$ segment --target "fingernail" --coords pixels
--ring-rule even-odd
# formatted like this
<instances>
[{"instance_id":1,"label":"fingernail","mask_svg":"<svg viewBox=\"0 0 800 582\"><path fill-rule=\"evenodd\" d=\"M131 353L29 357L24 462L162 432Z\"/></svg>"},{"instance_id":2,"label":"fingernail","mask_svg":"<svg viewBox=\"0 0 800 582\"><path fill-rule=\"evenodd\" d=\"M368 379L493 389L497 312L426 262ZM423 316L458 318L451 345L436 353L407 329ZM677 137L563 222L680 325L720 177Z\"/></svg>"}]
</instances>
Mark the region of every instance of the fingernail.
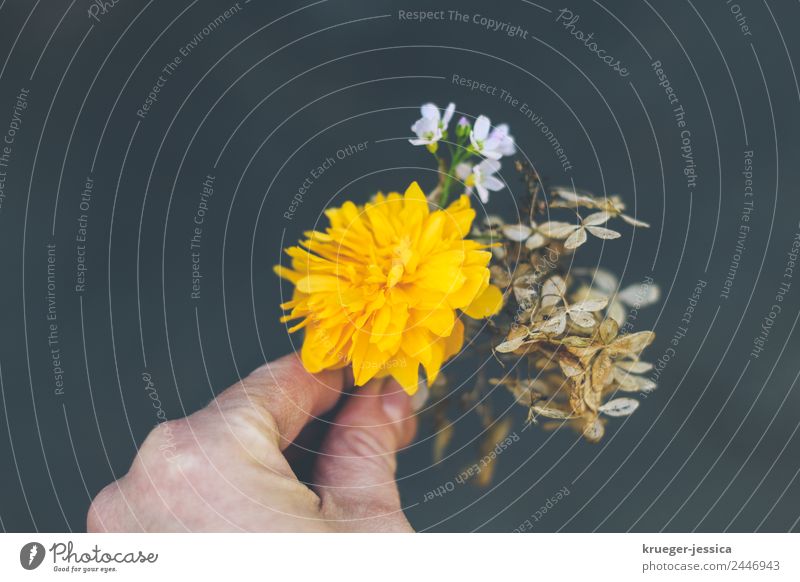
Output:
<instances>
[{"instance_id":1,"label":"fingernail","mask_svg":"<svg viewBox=\"0 0 800 582\"><path fill-rule=\"evenodd\" d=\"M423 408L429 397L429 389L426 381L424 378L420 378L417 391L411 398L411 406L413 411L417 412Z\"/></svg>"},{"instance_id":2,"label":"fingernail","mask_svg":"<svg viewBox=\"0 0 800 582\"><path fill-rule=\"evenodd\" d=\"M395 382L387 382L384 388L384 391L381 397L381 402L384 412L389 418L394 423L402 421L410 415L411 411L411 400L401 387Z\"/></svg>"}]
</instances>

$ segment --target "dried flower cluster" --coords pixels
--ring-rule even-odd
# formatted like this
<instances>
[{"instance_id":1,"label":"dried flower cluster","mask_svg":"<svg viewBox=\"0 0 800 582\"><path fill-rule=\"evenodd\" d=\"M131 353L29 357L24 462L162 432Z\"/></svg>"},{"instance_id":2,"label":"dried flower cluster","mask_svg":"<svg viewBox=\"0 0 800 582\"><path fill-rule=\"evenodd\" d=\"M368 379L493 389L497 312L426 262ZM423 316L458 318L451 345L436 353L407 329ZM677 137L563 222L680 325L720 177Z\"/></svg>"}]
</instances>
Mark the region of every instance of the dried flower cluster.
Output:
<instances>
[{"instance_id":1,"label":"dried flower cluster","mask_svg":"<svg viewBox=\"0 0 800 582\"><path fill-rule=\"evenodd\" d=\"M473 228L473 237L483 242L495 244L490 270L492 283L504 291L505 309L492 319L493 350L506 372L503 377L490 379L489 384L505 386L529 412L528 420L549 419L574 426L589 441L596 442L603 436L606 417L630 415L638 406L640 401L620 393L650 392L656 385L643 375L653 367L640 359L641 352L655 339L652 330L625 334L626 305L646 306L658 301L658 287L618 289L617 277L602 269L570 269L575 249L586 243L589 234L605 240L619 238L621 234L605 225L616 218L641 228L648 225L622 213L626 209L619 198L600 198L563 188L553 188L545 193L540 178L527 166L518 162L516 167L525 177L530 220L526 223L507 224L497 216L488 217L481 228ZM538 225L535 218L561 208L574 214L572 222L549 220Z\"/></svg>"}]
</instances>

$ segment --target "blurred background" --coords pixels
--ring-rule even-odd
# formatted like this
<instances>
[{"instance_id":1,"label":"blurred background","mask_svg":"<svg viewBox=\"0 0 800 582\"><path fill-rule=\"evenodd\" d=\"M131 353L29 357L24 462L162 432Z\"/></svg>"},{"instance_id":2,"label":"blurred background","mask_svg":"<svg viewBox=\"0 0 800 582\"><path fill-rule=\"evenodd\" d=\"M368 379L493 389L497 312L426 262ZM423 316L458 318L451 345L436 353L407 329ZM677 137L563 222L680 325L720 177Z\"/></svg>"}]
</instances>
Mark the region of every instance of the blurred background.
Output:
<instances>
[{"instance_id":1,"label":"blurred background","mask_svg":"<svg viewBox=\"0 0 800 582\"><path fill-rule=\"evenodd\" d=\"M487 489L455 478L476 459L482 428L475 415L454 412L455 444L441 463L432 463L430 421L425 415L417 442L401 454L398 479L409 520L423 531L513 531L530 522L532 531L797 531L800 514L797 323L800 312L800 282L793 283L800 205L797 193L800 95L794 62L800 54L791 24L800 20L800 7L791 3L659 1L617 3L575 0L566 6L543 2L239 1L119 2L0 0L0 232L0 407L0 527L7 531L82 531L90 500L104 485L125 473L145 436L160 420L188 415L259 364L294 350L298 341L278 322L280 296L290 291L271 272L282 250L320 222L325 207L418 182L429 191L437 181L429 153L406 142L421 102L456 103L459 114L508 123L521 152L549 182L624 196L631 213L653 225L647 230L623 229L622 240L584 246L577 263L604 266L621 275L623 287L651 278L662 288L662 302L636 314L636 327L658 333L644 359L661 362L657 388L628 419L613 419L601 444L587 444L570 431L547 432L524 423L526 411L503 391L491 396L494 410L514 416L516 441L499 455L493 482ZM513 216L523 186L508 159L500 173L509 185L478 212ZM311 181L300 203L291 206L298 189L328 157L336 161ZM454 83L454 75L498 88L493 94ZM361 142L365 148L337 159L337 151ZM439 11L440 19L413 19L419 11ZM444 371L455 374L475 364L461 361ZM556 138L568 163L554 151Z\"/></svg>"}]
</instances>

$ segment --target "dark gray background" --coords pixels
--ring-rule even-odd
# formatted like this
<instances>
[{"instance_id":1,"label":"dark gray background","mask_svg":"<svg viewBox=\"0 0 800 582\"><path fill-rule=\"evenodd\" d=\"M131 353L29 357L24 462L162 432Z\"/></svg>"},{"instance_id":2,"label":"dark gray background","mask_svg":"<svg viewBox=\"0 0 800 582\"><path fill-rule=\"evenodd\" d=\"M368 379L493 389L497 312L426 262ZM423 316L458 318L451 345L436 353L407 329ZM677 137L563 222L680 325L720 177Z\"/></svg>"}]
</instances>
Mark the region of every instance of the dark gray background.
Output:
<instances>
[{"instance_id":1,"label":"dark gray background","mask_svg":"<svg viewBox=\"0 0 800 582\"><path fill-rule=\"evenodd\" d=\"M459 112L509 122L520 148L550 180L622 195L653 228L581 250L579 263L608 265L629 285L651 275L664 289L663 303L640 314L636 324L659 334L646 356L654 361L668 348L698 278L708 282L688 331L659 381L659 388L629 420L612 421L601 445L588 445L568 431L523 430L524 410L512 408L520 440L501 455L493 487L483 490L468 483L426 503L424 493L451 482L476 454L469 445L432 467L428 424L423 424L419 442L401 455L399 474L402 496L414 527L443 531L511 531L565 486L571 492L534 524L536 531L714 531L797 531L800 505L796 327L800 282L792 286L759 359L748 357L779 285L800 217L798 165L797 3L742 0L738 4L753 34L743 35L727 2L524 2L393 2L386 1L250 2L196 47L170 78L146 120L135 115L163 66L230 3L217 1L121 1L96 23L87 16L87 0L0 0L0 134L5 134L19 88L30 88L29 106L15 142L0 219L0 363L2 374L0 429L0 526L5 530L82 530L90 497L129 466L138 445L158 420L141 375L150 372L167 417L177 418L204 405L218 391L263 362L292 350L292 341L279 321L279 283L271 270L283 246L314 225L326 205L403 187L414 178L430 189L436 180L426 152L403 141L422 101L457 102ZM565 148L574 169L565 173L540 131L509 105L450 83L453 73L505 87L540 114ZM650 64L660 59L684 107L699 177L695 191L686 190L679 132ZM398 10L454 8L523 26L529 38L511 38L471 23L398 21ZM66 387L56 395L47 339L47 241L57 243L57 317ZM202 242L202 298L192 302L189 239L201 183L209 172L217 177ZM755 208L729 300L719 296L737 241L743 197L743 151L754 150ZM315 184L293 220L282 218L292 196L311 168L344 145L368 140L368 151L338 163ZM75 237L82 185L90 172L95 183L89 221L87 290L75 293ZM554 21L563 6L582 16L578 25L631 70L623 80ZM494 196L488 212L511 212L521 188L508 160L502 173L512 188ZM480 431L473 414L457 422L456 444L469 443ZM496 394L495 409L510 407L508 395Z\"/></svg>"}]
</instances>

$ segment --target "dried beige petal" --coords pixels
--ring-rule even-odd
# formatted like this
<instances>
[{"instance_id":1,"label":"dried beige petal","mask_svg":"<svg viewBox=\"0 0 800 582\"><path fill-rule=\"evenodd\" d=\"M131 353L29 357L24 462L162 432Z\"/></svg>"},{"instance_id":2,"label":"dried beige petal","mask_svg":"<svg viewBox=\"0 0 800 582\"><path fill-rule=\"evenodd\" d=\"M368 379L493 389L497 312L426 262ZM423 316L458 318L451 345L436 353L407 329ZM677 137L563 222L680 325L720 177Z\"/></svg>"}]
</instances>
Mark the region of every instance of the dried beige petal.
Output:
<instances>
[{"instance_id":1,"label":"dried beige petal","mask_svg":"<svg viewBox=\"0 0 800 582\"><path fill-rule=\"evenodd\" d=\"M635 284L627 287L618 293L618 299L622 302L630 306L644 307L656 303L660 300L661 294L660 288L655 284Z\"/></svg>"},{"instance_id":2,"label":"dried beige petal","mask_svg":"<svg viewBox=\"0 0 800 582\"><path fill-rule=\"evenodd\" d=\"M583 391L582 395L583 401L588 409L594 412L597 412L602 402L602 391L594 390L592 386L588 385Z\"/></svg>"},{"instance_id":3,"label":"dried beige petal","mask_svg":"<svg viewBox=\"0 0 800 582\"><path fill-rule=\"evenodd\" d=\"M543 286L543 295L554 295L563 296L566 292L566 283L562 277L558 275L554 275L546 280Z\"/></svg>"},{"instance_id":4,"label":"dried beige petal","mask_svg":"<svg viewBox=\"0 0 800 582\"><path fill-rule=\"evenodd\" d=\"M521 306L527 307L533 300L537 293L537 276L532 273L521 276L514 280L513 287L514 294L517 301Z\"/></svg>"},{"instance_id":5,"label":"dried beige petal","mask_svg":"<svg viewBox=\"0 0 800 582\"><path fill-rule=\"evenodd\" d=\"M550 191L551 195L558 197L565 201L570 203L575 206L595 207L597 201L587 192L582 190L569 187L558 186L552 188Z\"/></svg>"},{"instance_id":6,"label":"dried beige petal","mask_svg":"<svg viewBox=\"0 0 800 582\"><path fill-rule=\"evenodd\" d=\"M544 223L538 227L538 231L545 236L549 238L562 239L566 238L575 231L579 229L579 225L560 221L551 221Z\"/></svg>"},{"instance_id":7,"label":"dried beige petal","mask_svg":"<svg viewBox=\"0 0 800 582\"><path fill-rule=\"evenodd\" d=\"M651 393L656 387L656 383L649 379L644 377L635 375L615 367L614 372L614 378L618 385L619 389L628 392L636 392Z\"/></svg>"},{"instance_id":8,"label":"dried beige petal","mask_svg":"<svg viewBox=\"0 0 800 582\"><path fill-rule=\"evenodd\" d=\"M651 343L655 337L655 333L651 331L644 331L622 336L617 338L609 345L608 350L612 356L628 355L633 356L638 356L641 351Z\"/></svg>"},{"instance_id":9,"label":"dried beige petal","mask_svg":"<svg viewBox=\"0 0 800 582\"><path fill-rule=\"evenodd\" d=\"M523 224L513 224L504 226L502 229L503 234L510 240L517 242L521 242L526 240L531 235L533 231L531 227Z\"/></svg>"},{"instance_id":10,"label":"dried beige petal","mask_svg":"<svg viewBox=\"0 0 800 582\"><path fill-rule=\"evenodd\" d=\"M542 297L541 306L544 309L557 305L563 301L563 298L566 292L566 284L562 277L555 275L546 280L542 287Z\"/></svg>"},{"instance_id":11,"label":"dried beige petal","mask_svg":"<svg viewBox=\"0 0 800 582\"><path fill-rule=\"evenodd\" d=\"M609 220L611 216L608 212L604 211L600 211L589 215L582 220L582 224L585 226L595 226L603 224Z\"/></svg>"},{"instance_id":12,"label":"dried beige petal","mask_svg":"<svg viewBox=\"0 0 800 582\"><path fill-rule=\"evenodd\" d=\"M605 308L608 303L608 298L604 297L597 297L599 298L587 299L569 306L571 311L597 312Z\"/></svg>"},{"instance_id":13,"label":"dried beige petal","mask_svg":"<svg viewBox=\"0 0 800 582\"><path fill-rule=\"evenodd\" d=\"M623 200L618 194L613 194L605 199L606 203L612 208L614 212L621 212L625 210L626 206Z\"/></svg>"},{"instance_id":14,"label":"dried beige petal","mask_svg":"<svg viewBox=\"0 0 800 582\"><path fill-rule=\"evenodd\" d=\"M544 322L535 329L539 332L555 335L561 335L565 330L567 321L566 312L561 311Z\"/></svg>"},{"instance_id":15,"label":"dried beige petal","mask_svg":"<svg viewBox=\"0 0 800 582\"><path fill-rule=\"evenodd\" d=\"M642 221L630 216L623 214L619 214L620 218L627 223L635 227L647 228L651 227L649 223Z\"/></svg>"},{"instance_id":16,"label":"dried beige petal","mask_svg":"<svg viewBox=\"0 0 800 582\"><path fill-rule=\"evenodd\" d=\"M554 406L535 404L530 406L530 411L537 415L553 419L565 420L571 418L572 416L570 412L563 410Z\"/></svg>"},{"instance_id":17,"label":"dried beige petal","mask_svg":"<svg viewBox=\"0 0 800 582\"><path fill-rule=\"evenodd\" d=\"M530 250L535 250L541 248L546 244L547 240L543 235L538 232L534 232L525 242L525 247Z\"/></svg>"},{"instance_id":18,"label":"dried beige petal","mask_svg":"<svg viewBox=\"0 0 800 582\"><path fill-rule=\"evenodd\" d=\"M576 358L573 358L565 354L561 354L558 359L559 366L566 377L571 378L575 377L584 373L584 371L579 362Z\"/></svg>"},{"instance_id":19,"label":"dried beige petal","mask_svg":"<svg viewBox=\"0 0 800 582\"><path fill-rule=\"evenodd\" d=\"M643 374L653 369L653 364L637 360L633 360L631 361L620 361L616 362L616 366L624 371L626 371L635 374Z\"/></svg>"},{"instance_id":20,"label":"dried beige petal","mask_svg":"<svg viewBox=\"0 0 800 582\"><path fill-rule=\"evenodd\" d=\"M599 442L604 435L605 430L602 421L598 418L594 418L587 421L583 426L582 433L585 439L590 442Z\"/></svg>"},{"instance_id":21,"label":"dried beige petal","mask_svg":"<svg viewBox=\"0 0 800 582\"><path fill-rule=\"evenodd\" d=\"M624 397L620 398L614 399L599 407L599 411L609 416L619 417L622 416L627 416L633 413L639 406L639 401L631 398Z\"/></svg>"},{"instance_id":22,"label":"dried beige petal","mask_svg":"<svg viewBox=\"0 0 800 582\"><path fill-rule=\"evenodd\" d=\"M592 283L593 287L596 287L605 294L610 296L617 290L619 283L617 277L607 269L599 268L594 271Z\"/></svg>"},{"instance_id":23,"label":"dried beige petal","mask_svg":"<svg viewBox=\"0 0 800 582\"><path fill-rule=\"evenodd\" d=\"M619 325L617 321L611 318L606 318L601 324L599 330L600 339L605 345L611 344L618 335Z\"/></svg>"},{"instance_id":24,"label":"dried beige petal","mask_svg":"<svg viewBox=\"0 0 800 582\"><path fill-rule=\"evenodd\" d=\"M586 229L581 227L568 236L563 246L567 249L573 249L577 248L586 242L587 238Z\"/></svg>"},{"instance_id":25,"label":"dried beige petal","mask_svg":"<svg viewBox=\"0 0 800 582\"><path fill-rule=\"evenodd\" d=\"M599 238L604 239L616 239L621 237L621 234L618 232L607 228L596 226L587 226L586 228L590 233Z\"/></svg>"},{"instance_id":26,"label":"dried beige petal","mask_svg":"<svg viewBox=\"0 0 800 582\"><path fill-rule=\"evenodd\" d=\"M576 324L581 327L590 328L594 327L597 323L594 316L591 312L576 310L578 311L569 310L568 313L571 320Z\"/></svg>"},{"instance_id":27,"label":"dried beige petal","mask_svg":"<svg viewBox=\"0 0 800 582\"><path fill-rule=\"evenodd\" d=\"M561 342L565 347L570 348L583 349L587 348L592 347L592 342L591 338L576 336L569 336L564 338ZM603 346L597 346L596 350L599 349Z\"/></svg>"},{"instance_id":28,"label":"dried beige petal","mask_svg":"<svg viewBox=\"0 0 800 582\"><path fill-rule=\"evenodd\" d=\"M578 384L577 387L569 392L569 405L574 414L579 416L585 413L587 404L584 399L585 391L582 387L581 389L582 384Z\"/></svg>"},{"instance_id":29,"label":"dried beige petal","mask_svg":"<svg viewBox=\"0 0 800 582\"><path fill-rule=\"evenodd\" d=\"M588 299L594 298L598 296L589 286L583 285L574 291L569 297L571 303L575 304Z\"/></svg>"},{"instance_id":30,"label":"dried beige petal","mask_svg":"<svg viewBox=\"0 0 800 582\"><path fill-rule=\"evenodd\" d=\"M493 385L503 384L515 398L517 402L527 407L541 398L543 394L548 393L548 387L546 383L538 378L522 380L509 378L501 380L495 379L489 380Z\"/></svg>"},{"instance_id":31,"label":"dried beige petal","mask_svg":"<svg viewBox=\"0 0 800 582\"><path fill-rule=\"evenodd\" d=\"M591 381L596 390L602 390L612 379L613 367L613 361L606 352L608 350L603 350L596 357L592 366L592 374Z\"/></svg>"},{"instance_id":32,"label":"dried beige petal","mask_svg":"<svg viewBox=\"0 0 800 582\"><path fill-rule=\"evenodd\" d=\"M513 352L522 346L526 340L526 336L521 336L503 342L494 348L495 351L501 353L508 353Z\"/></svg>"},{"instance_id":33,"label":"dried beige petal","mask_svg":"<svg viewBox=\"0 0 800 582\"><path fill-rule=\"evenodd\" d=\"M602 349L602 346L596 345L590 345L584 346L576 344L568 344L567 342L574 337L566 337L561 343L566 346L568 351L572 354L582 359L590 358L595 354ZM577 339L588 340L588 338L574 338Z\"/></svg>"},{"instance_id":34,"label":"dried beige petal","mask_svg":"<svg viewBox=\"0 0 800 582\"><path fill-rule=\"evenodd\" d=\"M608 312L608 317L612 319L620 326L624 325L627 315L626 311L622 304L618 301L614 301L609 307Z\"/></svg>"}]
</instances>

